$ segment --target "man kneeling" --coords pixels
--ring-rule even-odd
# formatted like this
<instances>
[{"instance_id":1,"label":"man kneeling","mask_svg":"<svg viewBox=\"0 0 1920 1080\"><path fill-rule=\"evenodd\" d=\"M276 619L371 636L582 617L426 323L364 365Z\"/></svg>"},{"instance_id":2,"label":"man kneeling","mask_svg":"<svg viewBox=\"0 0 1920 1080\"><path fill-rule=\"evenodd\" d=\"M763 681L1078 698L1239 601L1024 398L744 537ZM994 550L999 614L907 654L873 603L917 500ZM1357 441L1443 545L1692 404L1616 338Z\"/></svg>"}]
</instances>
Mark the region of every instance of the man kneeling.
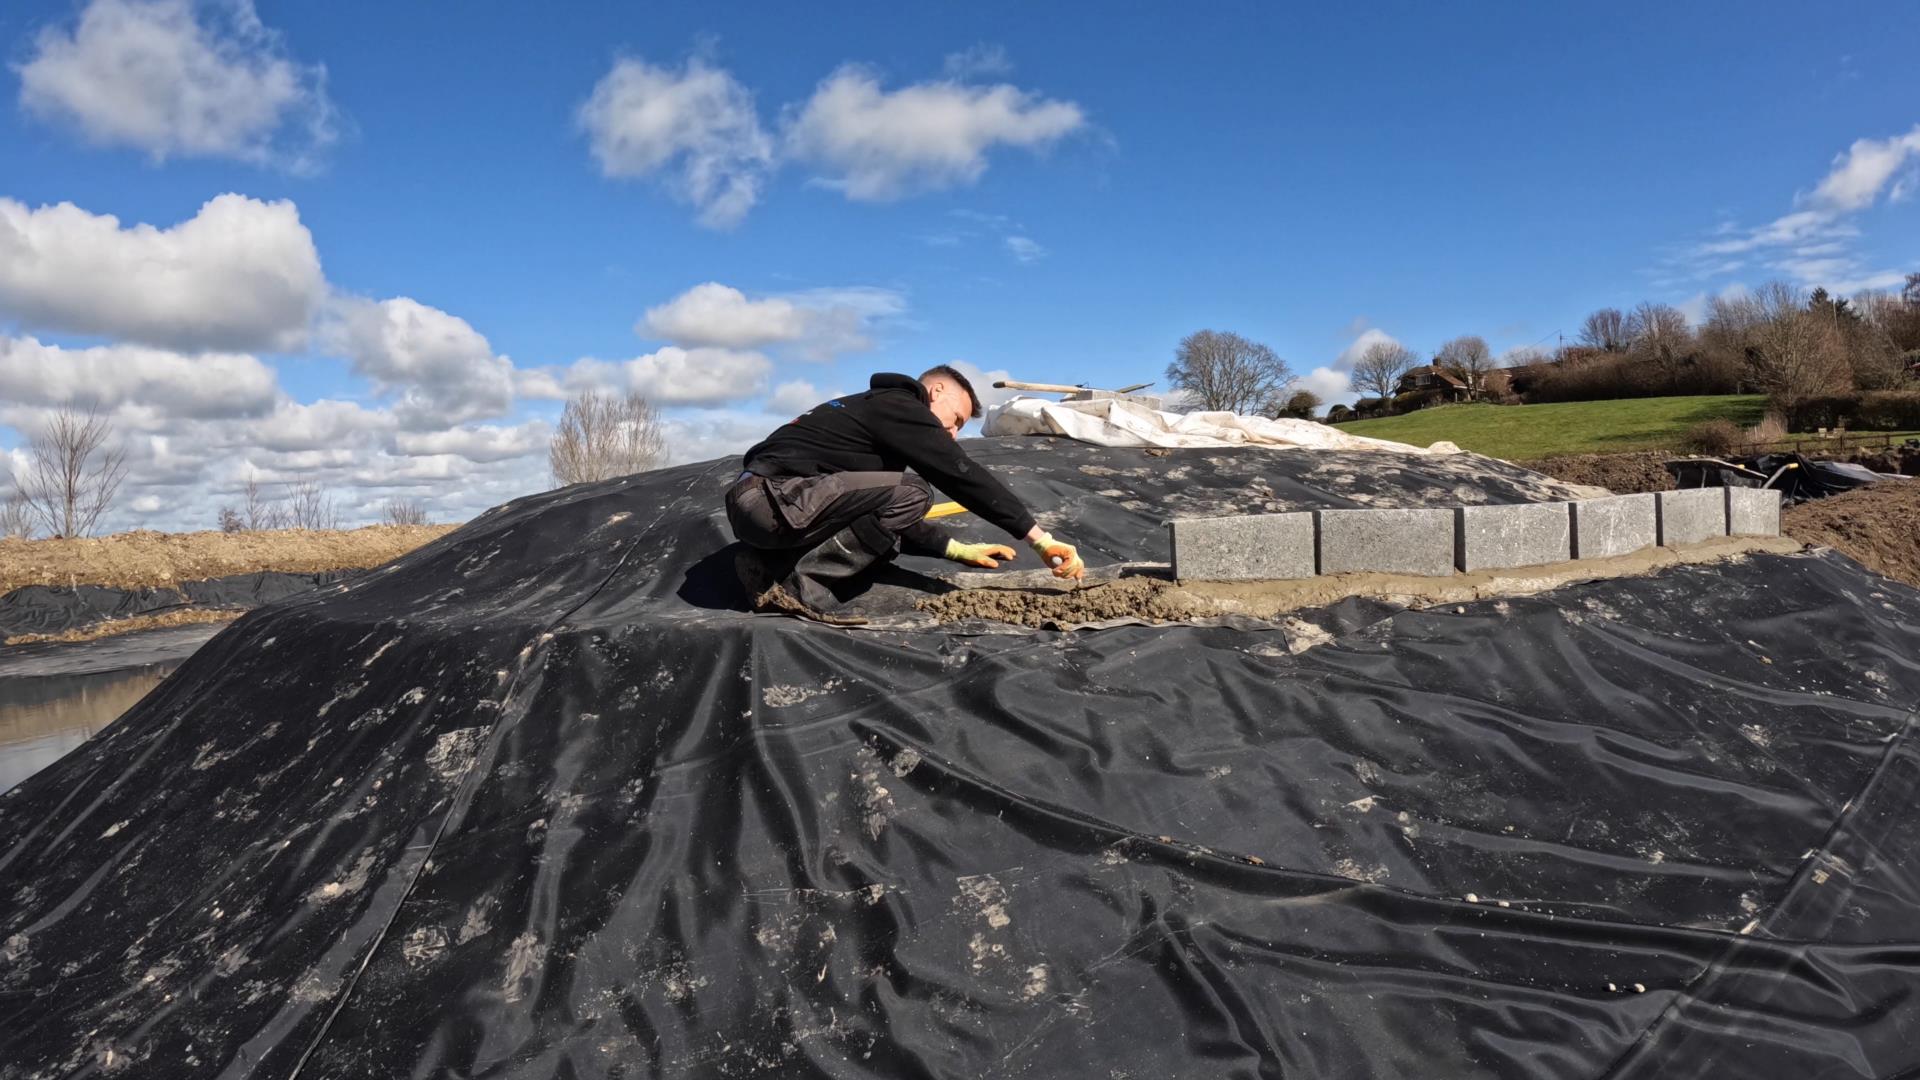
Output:
<instances>
[{"instance_id":1,"label":"man kneeling","mask_svg":"<svg viewBox=\"0 0 1920 1080\"><path fill-rule=\"evenodd\" d=\"M841 625L857 625L865 620L831 613L838 601L832 587L899 553L939 556L971 566L993 568L1015 556L1013 548L993 543L963 543L925 519L934 485L987 522L1028 543L1057 577L1079 579L1085 571L1076 549L1040 529L1032 514L995 476L969 458L956 440L967 419L982 415L978 399L967 378L943 364L914 379L898 374L874 374L868 391L825 402L780 428L744 454L742 474L725 495L728 517L736 538L746 545L737 566L756 610L782 612Z\"/></svg>"}]
</instances>

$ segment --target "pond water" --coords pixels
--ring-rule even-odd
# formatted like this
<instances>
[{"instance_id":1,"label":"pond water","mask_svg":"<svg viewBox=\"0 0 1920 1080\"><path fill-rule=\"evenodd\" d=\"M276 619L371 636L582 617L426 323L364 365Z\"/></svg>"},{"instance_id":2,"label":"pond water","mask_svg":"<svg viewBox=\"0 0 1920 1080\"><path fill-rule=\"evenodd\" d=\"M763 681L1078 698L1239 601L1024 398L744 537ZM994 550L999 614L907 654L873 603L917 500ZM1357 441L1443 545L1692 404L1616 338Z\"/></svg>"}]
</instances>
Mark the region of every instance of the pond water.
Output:
<instances>
[{"instance_id":1,"label":"pond water","mask_svg":"<svg viewBox=\"0 0 1920 1080\"><path fill-rule=\"evenodd\" d=\"M107 672L0 678L0 793L10 789L80 745L89 736L112 722L162 681L175 665L157 664Z\"/></svg>"}]
</instances>

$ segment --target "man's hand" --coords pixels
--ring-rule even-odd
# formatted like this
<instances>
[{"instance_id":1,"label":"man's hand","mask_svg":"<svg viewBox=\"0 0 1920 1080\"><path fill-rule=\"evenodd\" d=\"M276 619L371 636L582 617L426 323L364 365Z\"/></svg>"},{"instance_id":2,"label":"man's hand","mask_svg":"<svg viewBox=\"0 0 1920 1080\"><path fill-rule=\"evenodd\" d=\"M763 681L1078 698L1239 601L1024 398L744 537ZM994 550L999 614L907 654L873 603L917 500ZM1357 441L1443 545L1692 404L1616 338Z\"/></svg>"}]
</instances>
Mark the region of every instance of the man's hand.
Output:
<instances>
[{"instance_id":1,"label":"man's hand","mask_svg":"<svg viewBox=\"0 0 1920 1080\"><path fill-rule=\"evenodd\" d=\"M1078 580L1084 577L1085 567L1074 546L1055 539L1051 534L1036 528L1037 536L1029 534L1029 544L1044 564L1051 568L1054 577Z\"/></svg>"},{"instance_id":2,"label":"man's hand","mask_svg":"<svg viewBox=\"0 0 1920 1080\"><path fill-rule=\"evenodd\" d=\"M950 538L944 553L946 559L967 565L988 569L997 568L1002 561L1011 561L1015 556L1015 550L1005 545L988 543L964 543Z\"/></svg>"}]
</instances>

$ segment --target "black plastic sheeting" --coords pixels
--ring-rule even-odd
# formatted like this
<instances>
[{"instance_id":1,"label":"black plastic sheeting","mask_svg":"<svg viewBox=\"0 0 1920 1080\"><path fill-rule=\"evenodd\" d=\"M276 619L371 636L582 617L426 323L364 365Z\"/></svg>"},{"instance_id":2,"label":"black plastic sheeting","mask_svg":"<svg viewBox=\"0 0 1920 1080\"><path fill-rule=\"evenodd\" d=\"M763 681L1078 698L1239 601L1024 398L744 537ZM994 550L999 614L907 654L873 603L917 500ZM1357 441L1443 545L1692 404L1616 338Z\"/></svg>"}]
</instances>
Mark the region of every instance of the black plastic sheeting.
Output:
<instances>
[{"instance_id":1,"label":"black plastic sheeting","mask_svg":"<svg viewBox=\"0 0 1920 1080\"><path fill-rule=\"evenodd\" d=\"M100 622L191 607L254 607L279 600L314 587L338 581L354 571L334 571L311 574L260 572L181 583L176 586L125 589L94 585L22 587L0 597L0 638L26 634L56 633Z\"/></svg>"},{"instance_id":2,"label":"black plastic sheeting","mask_svg":"<svg viewBox=\"0 0 1920 1080\"><path fill-rule=\"evenodd\" d=\"M1798 454L1781 454L1740 458L1732 462L1740 468L1728 468L1713 459L1690 459L1668 463L1668 470L1674 475L1677 487L1771 487L1781 491L1784 502L1791 504L1843 493L1886 480L1902 481L1908 479L1898 474L1879 473L1855 463L1817 460Z\"/></svg>"},{"instance_id":3,"label":"black plastic sheeting","mask_svg":"<svg viewBox=\"0 0 1920 1080\"><path fill-rule=\"evenodd\" d=\"M218 636L124 718L0 804L0 1076L932 1077L1898 1076L1920 1069L1920 744L1920 596L1831 553L1748 558L1474 604L1378 612L1299 652L1281 632L1187 625L1012 633L838 629L728 610L709 571L730 460L540 495L505 507L375 573L254 612ZM1097 565L1164 557L1161 499L1183 511L1550 497L1552 486L1514 470L1467 480L1475 460L1357 459L1295 451L1126 451L1001 439L979 449Z\"/></svg>"}]
</instances>

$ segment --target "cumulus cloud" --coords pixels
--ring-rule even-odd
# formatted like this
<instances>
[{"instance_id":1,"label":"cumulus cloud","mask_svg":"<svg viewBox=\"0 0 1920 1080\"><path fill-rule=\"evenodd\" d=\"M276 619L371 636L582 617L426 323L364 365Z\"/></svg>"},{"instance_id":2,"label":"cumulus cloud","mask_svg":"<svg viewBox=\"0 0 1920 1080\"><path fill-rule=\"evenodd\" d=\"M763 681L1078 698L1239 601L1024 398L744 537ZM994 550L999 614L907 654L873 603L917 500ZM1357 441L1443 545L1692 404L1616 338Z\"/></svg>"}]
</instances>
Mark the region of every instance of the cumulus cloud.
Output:
<instances>
[{"instance_id":1,"label":"cumulus cloud","mask_svg":"<svg viewBox=\"0 0 1920 1080\"><path fill-rule=\"evenodd\" d=\"M1007 369L986 370L971 361L955 359L947 362L965 375L975 391L984 411L1021 395L1019 391L993 387L993 382L1014 378Z\"/></svg>"},{"instance_id":2,"label":"cumulus cloud","mask_svg":"<svg viewBox=\"0 0 1920 1080\"><path fill-rule=\"evenodd\" d=\"M494 354L486 338L463 319L405 297L376 302L352 297L335 300L328 330L331 343L345 353L356 372L372 380L378 393L400 397L395 412L402 427L412 431L427 431L503 414L511 407L516 380L510 359Z\"/></svg>"},{"instance_id":3,"label":"cumulus cloud","mask_svg":"<svg viewBox=\"0 0 1920 1080\"><path fill-rule=\"evenodd\" d=\"M306 170L336 135L336 112L326 96L324 67L299 64L287 56L277 35L262 26L250 0L91 0L81 11L76 25L48 27L36 37L30 58L18 66L21 106L30 113L55 124L70 124L92 143L138 148L157 161L174 156L221 157Z\"/></svg>"},{"instance_id":4,"label":"cumulus cloud","mask_svg":"<svg viewBox=\"0 0 1920 1080\"><path fill-rule=\"evenodd\" d=\"M1749 270L1784 274L1803 285L1825 287L1838 294L1899 285L1905 272L1890 268L1873 269L1857 249L1861 231L1854 217L1878 202L1883 193L1891 200L1904 199L1915 189L1915 163L1920 161L1920 124L1907 133L1883 139L1859 139L1836 157L1825 177L1796 199L1796 209L1758 226L1744 227L1724 222L1710 238L1689 245L1667 261L1665 284L1702 280Z\"/></svg>"},{"instance_id":5,"label":"cumulus cloud","mask_svg":"<svg viewBox=\"0 0 1920 1080\"><path fill-rule=\"evenodd\" d=\"M922 83L887 92L872 72L852 65L840 68L821 83L795 117L785 136L788 150L796 159L815 165L827 174L823 181L857 200L890 200L916 191L935 190L975 181L988 167L988 151L1001 146L1042 148L1085 126L1085 114L1076 103L1042 98L1010 85L974 86L951 80Z\"/></svg>"},{"instance_id":6,"label":"cumulus cloud","mask_svg":"<svg viewBox=\"0 0 1920 1080\"><path fill-rule=\"evenodd\" d=\"M631 392L640 393L659 405L718 405L758 397L763 391L772 366L766 355L752 351L717 348L669 346L627 361L607 361L589 358L577 361L560 378L569 393L585 391Z\"/></svg>"},{"instance_id":7,"label":"cumulus cloud","mask_svg":"<svg viewBox=\"0 0 1920 1080\"><path fill-rule=\"evenodd\" d=\"M1353 394L1348 371L1321 366L1300 377L1294 389L1310 391L1323 401L1331 404L1342 398L1351 398Z\"/></svg>"},{"instance_id":8,"label":"cumulus cloud","mask_svg":"<svg viewBox=\"0 0 1920 1080\"><path fill-rule=\"evenodd\" d=\"M474 462L486 463L546 454L553 428L544 421L536 420L512 426L480 425L430 432L400 432L395 441L396 449L402 454L414 457L452 455Z\"/></svg>"},{"instance_id":9,"label":"cumulus cloud","mask_svg":"<svg viewBox=\"0 0 1920 1080\"><path fill-rule=\"evenodd\" d=\"M664 304L649 309L635 330L683 345L755 348L798 340L807 333L809 313L786 298L776 297L750 301L740 290L714 282L695 286Z\"/></svg>"},{"instance_id":10,"label":"cumulus cloud","mask_svg":"<svg viewBox=\"0 0 1920 1080\"><path fill-rule=\"evenodd\" d=\"M28 327L110 337L183 350L290 349L305 341L309 320L325 293L325 283L314 242L291 201L263 202L232 193L209 200L191 219L164 229L142 224L123 227L117 217L90 213L70 203L34 208L0 197L0 311Z\"/></svg>"},{"instance_id":11,"label":"cumulus cloud","mask_svg":"<svg viewBox=\"0 0 1920 1080\"><path fill-rule=\"evenodd\" d=\"M722 228L736 224L757 201L764 178L773 163L773 142L760 125L751 94L728 73L693 58L680 71L634 59L620 59L599 83L579 112L579 121L589 135L591 151L605 177L632 178L668 173L672 190L698 208L701 223Z\"/></svg>"},{"instance_id":12,"label":"cumulus cloud","mask_svg":"<svg viewBox=\"0 0 1920 1080\"><path fill-rule=\"evenodd\" d=\"M280 393L275 372L251 355L214 353L191 356L141 346L118 345L69 350L30 338L0 338L0 400L32 406L97 406L107 410L132 404L161 417L201 418L259 416L272 408Z\"/></svg>"},{"instance_id":13,"label":"cumulus cloud","mask_svg":"<svg viewBox=\"0 0 1920 1080\"><path fill-rule=\"evenodd\" d=\"M786 344L805 358L823 360L871 348L870 324L905 310L905 299L891 290L868 288L829 288L751 299L739 290L716 282L707 282L647 311L634 330L640 334L665 340L681 346L753 349Z\"/></svg>"},{"instance_id":14,"label":"cumulus cloud","mask_svg":"<svg viewBox=\"0 0 1920 1080\"><path fill-rule=\"evenodd\" d=\"M769 434L769 420L765 414L716 410L668 418L662 423L668 451L668 464L674 465L705 461L739 454Z\"/></svg>"},{"instance_id":15,"label":"cumulus cloud","mask_svg":"<svg viewBox=\"0 0 1920 1080\"><path fill-rule=\"evenodd\" d=\"M778 385L767 399L766 412L780 415L796 415L807 411L824 401L843 395L822 393L810 382L803 380L791 380Z\"/></svg>"},{"instance_id":16,"label":"cumulus cloud","mask_svg":"<svg viewBox=\"0 0 1920 1080\"><path fill-rule=\"evenodd\" d=\"M1361 329L1348 346L1341 352L1332 366L1333 369L1350 372L1359 359L1365 354L1368 349L1377 344L1401 344L1398 340L1391 335L1377 328L1370 328Z\"/></svg>"},{"instance_id":17,"label":"cumulus cloud","mask_svg":"<svg viewBox=\"0 0 1920 1080\"><path fill-rule=\"evenodd\" d=\"M281 401L271 414L248 426L243 439L248 445L277 453L290 453L327 450L345 450L355 446L368 445L392 432L397 425L394 417L389 411L368 409L355 402L329 399L304 404L292 401Z\"/></svg>"}]
</instances>

